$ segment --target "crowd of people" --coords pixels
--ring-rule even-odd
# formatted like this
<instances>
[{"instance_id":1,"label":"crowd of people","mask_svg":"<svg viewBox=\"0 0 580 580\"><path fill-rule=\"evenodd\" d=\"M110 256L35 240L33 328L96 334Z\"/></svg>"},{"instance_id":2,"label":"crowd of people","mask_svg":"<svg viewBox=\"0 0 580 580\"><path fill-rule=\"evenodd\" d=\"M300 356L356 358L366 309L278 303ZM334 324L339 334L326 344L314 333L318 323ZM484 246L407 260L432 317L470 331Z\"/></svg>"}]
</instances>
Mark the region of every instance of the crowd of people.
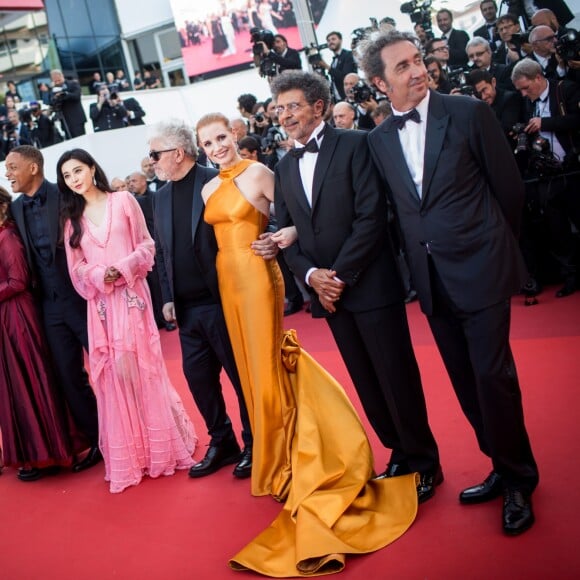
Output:
<instances>
[{"instance_id":1,"label":"crowd of people","mask_svg":"<svg viewBox=\"0 0 580 580\"><path fill-rule=\"evenodd\" d=\"M239 119L216 113L203 114L194 129L174 118L149 127L149 153L139 169L110 182L90 152L74 148L59 157L56 186L44 179L42 152L29 144L17 144L6 155L6 175L17 198L0 189L0 330L2 334L0 408L4 460L25 483L57 474L62 469L81 471L103 463L112 494L138 484L142 479L187 470L191 478L205 477L231 464L235 478L249 480L252 495L270 495L285 505L271 526L230 560L230 566L279 577L342 570L346 553L364 553L384 547L408 529L420 504L432 498L444 478L407 322L405 302L418 298L463 411L493 469L483 481L460 492L459 502L468 505L503 497L501 527L507 535L520 535L535 523L531 498L540 478L526 428L517 371L509 344L510 298L537 281L536 210L549 230L542 241L561 268L561 299L576 290L578 207L578 133L580 118L576 59L556 57L559 25L553 12L543 9L531 15L529 46L516 51L502 30L494 1L482 0L482 35L454 34L452 13L443 9L436 14L442 37L422 40L391 25L359 42L354 53L342 47L342 33L333 30L326 38L334 59L318 64L329 76L292 67L270 78L271 97L261 103L251 93L238 96ZM362 425L338 382L302 349L296 332L283 330L284 317L301 310L307 297L311 316L326 320L372 428L391 456L385 469L377 469ZM202 460L194 463L195 430L165 368L158 329L179 330L183 372L208 434L209 446ZM239 402L241 434L235 434L223 394L221 370L226 372ZM451 58L474 63L458 87L447 75ZM503 45L506 64L492 60ZM451 51L453 35L464 45ZM87 353L90 381L84 367L83 350ZM542 45L553 47L542 59Z\"/></svg>"}]
</instances>

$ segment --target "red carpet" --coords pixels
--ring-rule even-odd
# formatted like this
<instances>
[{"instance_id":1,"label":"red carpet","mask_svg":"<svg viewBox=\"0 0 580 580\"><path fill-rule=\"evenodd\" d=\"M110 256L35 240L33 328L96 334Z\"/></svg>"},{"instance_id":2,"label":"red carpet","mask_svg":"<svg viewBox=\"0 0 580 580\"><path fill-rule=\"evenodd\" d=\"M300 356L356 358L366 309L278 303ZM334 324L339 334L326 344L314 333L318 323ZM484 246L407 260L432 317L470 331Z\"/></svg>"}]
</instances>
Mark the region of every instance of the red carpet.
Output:
<instances>
[{"instance_id":1,"label":"red carpet","mask_svg":"<svg viewBox=\"0 0 580 580\"><path fill-rule=\"evenodd\" d=\"M580 293L557 301L551 288L542 295L538 306L526 308L518 297L513 304L512 344L519 371L529 432L541 473L541 483L533 498L537 521L533 529L518 538L505 537L500 530L501 500L478 506L460 506L456 496L462 488L481 480L491 468L479 451L473 435L459 409L425 321L416 303L409 306L409 318L424 383L432 426L440 446L445 479L434 499L420 507L418 518L407 534L388 548L370 555L349 559L340 579L508 579L579 578L580 568L577 521L580 515L580 427L579 423ZM281 507L269 498L251 498L247 481L234 480L228 467L207 478L191 481L183 471L172 477L147 481L118 495L109 494L101 465L81 474L68 473L29 484L17 481L14 470L5 469L0 479L0 580L100 580L114 578L129 580L187 579L218 580L258 576L230 571L226 561L273 519ZM304 313L287 318L288 325L297 329L304 346L341 381L360 410L345 370L325 324ZM170 373L196 424L201 441L195 458L203 457L207 437L181 374L177 333L162 334ZM378 471L383 469L388 456L369 429ZM238 424L230 385L224 386L234 421Z\"/></svg>"}]
</instances>

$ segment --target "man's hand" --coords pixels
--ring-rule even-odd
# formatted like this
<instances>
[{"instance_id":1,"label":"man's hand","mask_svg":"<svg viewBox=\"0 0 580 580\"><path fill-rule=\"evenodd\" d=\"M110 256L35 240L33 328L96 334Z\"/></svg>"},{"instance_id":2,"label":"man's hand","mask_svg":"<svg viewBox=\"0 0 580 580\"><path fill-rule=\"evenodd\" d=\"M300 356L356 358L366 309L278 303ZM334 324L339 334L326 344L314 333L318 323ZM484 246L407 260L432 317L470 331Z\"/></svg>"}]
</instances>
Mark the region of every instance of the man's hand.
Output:
<instances>
[{"instance_id":1,"label":"man's hand","mask_svg":"<svg viewBox=\"0 0 580 580\"><path fill-rule=\"evenodd\" d=\"M162 308L162 314L166 322L175 322L176 319L175 314L175 309L174 302L169 302L165 304L164 304Z\"/></svg>"},{"instance_id":2,"label":"man's hand","mask_svg":"<svg viewBox=\"0 0 580 580\"><path fill-rule=\"evenodd\" d=\"M311 273L308 282L311 287L316 291L321 301L333 303L339 299L345 287L345 283L335 279L336 277L336 272L331 270L319 268Z\"/></svg>"},{"instance_id":3,"label":"man's hand","mask_svg":"<svg viewBox=\"0 0 580 580\"><path fill-rule=\"evenodd\" d=\"M324 309L326 310L330 313L335 313L336 311L336 307L335 307L333 302L325 300L325 299L319 296L319 300Z\"/></svg>"},{"instance_id":4,"label":"man's hand","mask_svg":"<svg viewBox=\"0 0 580 580\"><path fill-rule=\"evenodd\" d=\"M526 133L536 133L540 132L541 128L541 118L539 117L535 117L530 119L527 125L524 129Z\"/></svg>"},{"instance_id":5,"label":"man's hand","mask_svg":"<svg viewBox=\"0 0 580 580\"><path fill-rule=\"evenodd\" d=\"M251 243L251 247L255 255L261 256L263 259L268 260L274 259L278 253L279 249L277 245L271 238L272 234L267 232L260 235L258 239Z\"/></svg>"}]
</instances>

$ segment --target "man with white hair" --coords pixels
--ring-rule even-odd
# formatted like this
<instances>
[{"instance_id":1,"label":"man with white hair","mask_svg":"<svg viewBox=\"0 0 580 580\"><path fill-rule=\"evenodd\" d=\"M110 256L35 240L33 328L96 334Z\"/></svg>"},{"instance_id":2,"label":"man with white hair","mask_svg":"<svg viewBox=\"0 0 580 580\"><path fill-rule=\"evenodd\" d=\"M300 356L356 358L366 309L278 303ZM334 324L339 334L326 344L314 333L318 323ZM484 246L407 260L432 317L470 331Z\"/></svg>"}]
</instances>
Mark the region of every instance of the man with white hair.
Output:
<instances>
[{"instance_id":1,"label":"man with white hair","mask_svg":"<svg viewBox=\"0 0 580 580\"><path fill-rule=\"evenodd\" d=\"M336 128L351 130L357 129L355 120L356 118L356 113L352 105L346 102L343 101L336 103L333 109L333 119Z\"/></svg>"},{"instance_id":2,"label":"man with white hair","mask_svg":"<svg viewBox=\"0 0 580 580\"><path fill-rule=\"evenodd\" d=\"M206 424L210 440L205 457L190 469L189 476L195 478L206 476L229 464L237 464L232 474L239 479L251 476L252 456L252 436L249 420L220 301L215 263L217 246L213 230L203 219L204 205L201 196L201 188L218 173L215 169L197 164L198 152L193 131L185 122L175 119L157 125L151 129L149 144L149 156L158 177L169 182L156 193L153 199L156 243L156 262L159 274L165 321L177 322L181 344L183 371L197 406ZM219 376L223 366L235 390L239 403L244 449L242 454L227 413Z\"/></svg>"}]
</instances>

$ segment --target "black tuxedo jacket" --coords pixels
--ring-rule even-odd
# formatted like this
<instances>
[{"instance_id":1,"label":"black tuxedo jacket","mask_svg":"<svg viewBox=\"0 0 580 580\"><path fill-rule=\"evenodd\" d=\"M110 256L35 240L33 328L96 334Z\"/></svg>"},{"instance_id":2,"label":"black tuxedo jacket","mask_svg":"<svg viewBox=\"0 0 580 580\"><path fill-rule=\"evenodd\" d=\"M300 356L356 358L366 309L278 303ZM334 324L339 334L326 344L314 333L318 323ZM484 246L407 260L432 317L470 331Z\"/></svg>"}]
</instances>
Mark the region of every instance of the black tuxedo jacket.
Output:
<instances>
[{"instance_id":1,"label":"black tuxedo jacket","mask_svg":"<svg viewBox=\"0 0 580 580\"><path fill-rule=\"evenodd\" d=\"M60 297L71 297L71 309L73 302L84 305L86 303L75 291L71 281L67 265L65 250L61 242L60 213L61 195L56 185L45 180L43 184L47 189L46 205L48 214L48 225L52 258L47 270L52 271L52 280L58 284L57 292ZM40 284L42 276L37 267L34 249L30 242L24 216L24 193L11 203L11 211L15 222L17 226L25 248L27 261L32 275L32 284L37 295L43 290Z\"/></svg>"},{"instance_id":2,"label":"black tuxedo jacket","mask_svg":"<svg viewBox=\"0 0 580 580\"><path fill-rule=\"evenodd\" d=\"M574 148L580 151L580 85L569 81L559 81L549 80L549 98L550 117L543 117L541 123L541 130L554 133L567 154ZM526 121L535 115L535 104L526 98Z\"/></svg>"},{"instance_id":3,"label":"black tuxedo jacket","mask_svg":"<svg viewBox=\"0 0 580 580\"><path fill-rule=\"evenodd\" d=\"M217 174L217 170L197 165L193 199L193 208L191 224L192 239L194 243L194 251L201 271L208 287L219 304L220 302L216 268L215 264L217 251L217 244L212 227L203 220L204 206L201 191L204 185ZM156 256L163 300L164 304L174 301L173 278L173 183L170 181L153 195L153 204L155 228Z\"/></svg>"},{"instance_id":4,"label":"black tuxedo jacket","mask_svg":"<svg viewBox=\"0 0 580 580\"><path fill-rule=\"evenodd\" d=\"M496 42L499 38L495 24L493 27L493 34L491 38L490 37L489 30L486 24L483 24L482 26L476 29L473 33L473 37L480 37L490 42L491 47L493 52L495 50Z\"/></svg>"},{"instance_id":5,"label":"black tuxedo jacket","mask_svg":"<svg viewBox=\"0 0 580 580\"><path fill-rule=\"evenodd\" d=\"M373 157L390 189L403 235L411 272L423 311L429 315L434 313L430 281L428 251L453 303L463 312L473 312L497 303L520 291L526 275L517 241L524 200L524 188L513 155L491 108L482 102L468 97L444 95L431 91L427 120L422 195L420 199L407 166L397 130L387 120L369 134L369 141Z\"/></svg>"},{"instance_id":6,"label":"black tuxedo jacket","mask_svg":"<svg viewBox=\"0 0 580 580\"><path fill-rule=\"evenodd\" d=\"M328 72L331 78L333 84L339 94L343 101L346 97L343 84L345 76L350 73L356 73L357 69L352 52L343 49L339 55L334 57L330 68Z\"/></svg>"},{"instance_id":7,"label":"black tuxedo jacket","mask_svg":"<svg viewBox=\"0 0 580 580\"><path fill-rule=\"evenodd\" d=\"M402 288L388 234L387 213L387 199L375 168L371 162L364 132L334 129L327 124L314 172L312 208L308 203L299 172L299 160L288 154L276 165L275 207L279 227L295 225L298 231L298 241L283 251L291 270L303 281L309 268L327 268L336 270L338 277L347 284L339 303L339 307L354 312L366 311L395 303L403 298ZM315 293L311 289L313 317L326 317L330 314L322 308Z\"/></svg>"},{"instance_id":8,"label":"black tuxedo jacket","mask_svg":"<svg viewBox=\"0 0 580 580\"><path fill-rule=\"evenodd\" d=\"M288 47L285 56L280 55L273 50L270 51L269 56L273 62L275 62L278 66L278 72L283 72L284 70L301 69L302 67L302 63L299 54L297 50Z\"/></svg>"},{"instance_id":9,"label":"black tuxedo jacket","mask_svg":"<svg viewBox=\"0 0 580 580\"><path fill-rule=\"evenodd\" d=\"M468 62L468 59L466 51L466 46L469 40L469 35L463 30L452 29L447 35L447 42L449 49L449 55L448 66L453 67L466 66Z\"/></svg>"}]
</instances>

